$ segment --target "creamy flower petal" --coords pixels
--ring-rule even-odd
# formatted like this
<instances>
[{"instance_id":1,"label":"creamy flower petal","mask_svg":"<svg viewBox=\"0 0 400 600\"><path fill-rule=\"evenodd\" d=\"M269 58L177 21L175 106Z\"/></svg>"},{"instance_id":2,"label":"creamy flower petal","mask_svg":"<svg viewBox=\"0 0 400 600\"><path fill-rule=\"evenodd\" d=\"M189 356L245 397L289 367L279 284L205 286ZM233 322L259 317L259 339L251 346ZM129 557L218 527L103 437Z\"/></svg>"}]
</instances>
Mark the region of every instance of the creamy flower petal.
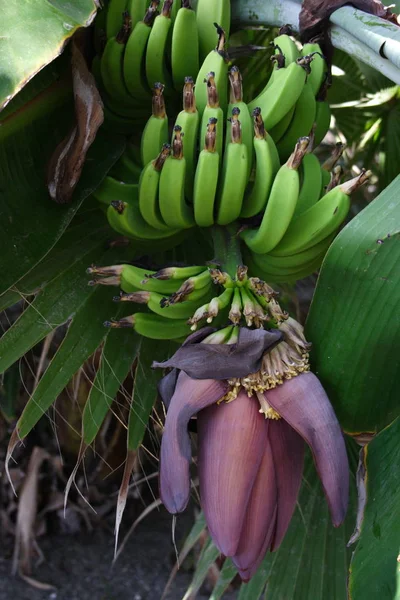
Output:
<instances>
[{"instance_id":1,"label":"creamy flower petal","mask_svg":"<svg viewBox=\"0 0 400 600\"><path fill-rule=\"evenodd\" d=\"M227 387L224 382L213 380L193 380L184 373L180 373L175 392L172 398L167 415L161 443L159 485L161 498L168 511L174 514L184 510L188 502L190 494L190 476L189 471L191 459L191 447L188 429L188 423L191 417L207 406L216 402L226 393Z\"/></svg>"},{"instance_id":2,"label":"creamy flower petal","mask_svg":"<svg viewBox=\"0 0 400 600\"><path fill-rule=\"evenodd\" d=\"M266 397L270 405L301 435L311 448L318 473L322 483L329 507L334 526L339 526L344 520L348 506L349 474L348 462L343 435L330 402L321 384L316 376L309 372L300 375L289 380L266 393Z\"/></svg>"},{"instance_id":3,"label":"creamy flower petal","mask_svg":"<svg viewBox=\"0 0 400 600\"><path fill-rule=\"evenodd\" d=\"M201 501L210 533L216 545L225 556L235 555L239 543L247 506L267 441L268 426L259 411L258 401L241 391L236 399L230 403L210 406L198 414L198 466Z\"/></svg>"},{"instance_id":4,"label":"creamy flower petal","mask_svg":"<svg viewBox=\"0 0 400 600\"><path fill-rule=\"evenodd\" d=\"M248 581L257 569L265 554L275 530L277 510L277 493L274 458L269 441L264 451L259 470L251 494L247 508L239 544L235 554L231 559L237 568L242 579ZM275 423L266 421L266 426L271 427Z\"/></svg>"},{"instance_id":5,"label":"creamy flower petal","mask_svg":"<svg viewBox=\"0 0 400 600\"><path fill-rule=\"evenodd\" d=\"M276 550L282 541L289 525L292 516L294 511L303 473L304 445L304 441L296 431L282 419L275 421L271 421L269 425L269 439L274 460L278 499L277 523L271 547L271 551Z\"/></svg>"}]
</instances>

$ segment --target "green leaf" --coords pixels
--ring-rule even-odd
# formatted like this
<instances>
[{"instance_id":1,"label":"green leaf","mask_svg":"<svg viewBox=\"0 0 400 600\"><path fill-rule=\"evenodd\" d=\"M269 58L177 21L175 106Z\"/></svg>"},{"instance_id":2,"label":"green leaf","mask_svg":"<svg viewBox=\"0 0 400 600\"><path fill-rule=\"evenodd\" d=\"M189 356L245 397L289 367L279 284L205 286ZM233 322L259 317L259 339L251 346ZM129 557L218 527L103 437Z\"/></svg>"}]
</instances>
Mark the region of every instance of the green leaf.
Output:
<instances>
[{"instance_id":1,"label":"green leaf","mask_svg":"<svg viewBox=\"0 0 400 600\"><path fill-rule=\"evenodd\" d=\"M0 237L2 241L2 251L0 259L1 278L0 293L4 292L32 269L51 249L64 232L83 200L96 188L122 152L125 142L124 138L100 132L89 151L85 167L80 181L75 191L73 202L67 206L56 205L49 197L45 182L46 166L51 154L64 135L71 115L71 91L67 83L61 81L50 87L16 113L11 114L0 126L0 179L2 183L0 195Z\"/></svg>"},{"instance_id":2,"label":"green leaf","mask_svg":"<svg viewBox=\"0 0 400 600\"><path fill-rule=\"evenodd\" d=\"M220 572L217 583L214 587L211 595L209 600L220 600L232 581L236 577L237 573L236 568L230 559L226 559Z\"/></svg>"},{"instance_id":3,"label":"green leaf","mask_svg":"<svg viewBox=\"0 0 400 600\"><path fill-rule=\"evenodd\" d=\"M66 231L46 257L40 262L12 288L0 296L0 311L4 310L22 299L37 293L44 288L56 277L71 267L96 241L100 242L110 235L110 230L103 213L98 209L95 214L91 213L75 217Z\"/></svg>"},{"instance_id":4,"label":"green leaf","mask_svg":"<svg viewBox=\"0 0 400 600\"><path fill-rule=\"evenodd\" d=\"M6 371L0 383L0 411L7 420L11 420L15 419L16 406L21 382L20 366L19 364L15 364Z\"/></svg>"},{"instance_id":5,"label":"green leaf","mask_svg":"<svg viewBox=\"0 0 400 600\"><path fill-rule=\"evenodd\" d=\"M351 561L349 587L349 599L354 600L392 600L398 597L396 574L399 568L398 560L400 543L400 455L399 450L400 428L400 418L397 418L394 422L373 439L365 448L363 454L364 458L366 493L366 502L361 529L361 534Z\"/></svg>"},{"instance_id":6,"label":"green leaf","mask_svg":"<svg viewBox=\"0 0 400 600\"><path fill-rule=\"evenodd\" d=\"M211 565L215 562L219 555L219 551L210 539L205 545L202 550L200 557L198 561L192 581L185 593L183 600L190 600L193 596L194 598L204 581Z\"/></svg>"},{"instance_id":7,"label":"green leaf","mask_svg":"<svg viewBox=\"0 0 400 600\"><path fill-rule=\"evenodd\" d=\"M94 262L98 262L104 253L104 246L108 230L101 235L96 231L80 241L80 251L65 269L50 283L45 287L0 340L0 373L4 371L53 330L64 323L86 303L90 295L94 294L94 288L87 287L89 279L86 273L86 268ZM110 290L107 291L111 297Z\"/></svg>"},{"instance_id":8,"label":"green leaf","mask_svg":"<svg viewBox=\"0 0 400 600\"><path fill-rule=\"evenodd\" d=\"M161 369L151 369L152 362L166 360L170 355L170 350L173 343L154 340L142 337L140 340L140 346L138 350L138 356L135 374L133 393L129 416L128 431L128 450L136 450L142 442L153 406L157 397L157 385L163 373Z\"/></svg>"},{"instance_id":9,"label":"green leaf","mask_svg":"<svg viewBox=\"0 0 400 600\"><path fill-rule=\"evenodd\" d=\"M72 36L79 27L88 26L96 15L96 2L92 0L77 0L68 3L61 0L52 0L52 2L31 2L27 0L8 0L2 3L2 14L0 32L0 109L38 72L62 52L67 40Z\"/></svg>"},{"instance_id":10,"label":"green leaf","mask_svg":"<svg viewBox=\"0 0 400 600\"><path fill-rule=\"evenodd\" d=\"M73 375L92 354L107 335L108 331L103 324L105 320L113 316L116 311L116 305L112 302L109 289L105 288L98 288L88 296L86 301L76 314L68 329L66 336L42 377L36 389L27 404L16 426L16 431L21 439L25 437L52 404L70 380Z\"/></svg>"},{"instance_id":11,"label":"green leaf","mask_svg":"<svg viewBox=\"0 0 400 600\"><path fill-rule=\"evenodd\" d=\"M400 204L398 200L400 192L400 175L380 195L348 224L332 244L324 261L306 325L306 336L313 345L311 356L313 368L323 383L343 428L348 432L374 431L383 427L399 415L398 389L400 322L399 308L400 302Z\"/></svg>"},{"instance_id":12,"label":"green leaf","mask_svg":"<svg viewBox=\"0 0 400 600\"><path fill-rule=\"evenodd\" d=\"M128 374L136 357L142 339L132 330L110 329L102 351L100 364L84 409L82 421L83 439L86 444L90 444L95 438L120 386Z\"/></svg>"}]
</instances>

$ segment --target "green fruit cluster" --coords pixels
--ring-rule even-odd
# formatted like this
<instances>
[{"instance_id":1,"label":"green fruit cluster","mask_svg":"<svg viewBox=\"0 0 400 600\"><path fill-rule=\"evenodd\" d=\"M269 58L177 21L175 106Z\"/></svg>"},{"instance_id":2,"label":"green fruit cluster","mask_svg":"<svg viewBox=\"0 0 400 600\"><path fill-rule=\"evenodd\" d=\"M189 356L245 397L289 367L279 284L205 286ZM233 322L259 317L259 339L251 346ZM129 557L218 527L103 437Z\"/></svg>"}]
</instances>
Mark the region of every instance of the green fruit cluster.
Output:
<instances>
[{"instance_id":1,"label":"green fruit cluster","mask_svg":"<svg viewBox=\"0 0 400 600\"><path fill-rule=\"evenodd\" d=\"M302 48L286 33L274 38L273 70L261 92L249 102L244 101L242 76L238 68L230 63L226 40L230 19L230 2L226 0L197 0L195 12L186 0L165 0L159 13L160 0L119 0L111 0L103 14L103 24L108 40L101 45L101 25L96 28L98 54L92 66L105 103L106 126L130 134L124 153L93 195L101 203L113 230L138 243L161 249L175 247L195 226L205 232L214 225L225 226L236 221L243 259L251 275L276 283L293 282L310 274L319 267L329 246L348 214L350 193L368 179L369 173L364 173L341 185L341 167L336 165L344 148L338 144L331 158L321 165L314 151L329 129L330 112L328 103L318 98L325 84L327 67L318 44L306 44ZM250 306L260 307L260 300L253 301L248 286L229 286L214 298L211 287L202 289L205 295L167 300L167 288L139 287L128 289L121 284L124 294L119 298L145 304L152 314L143 313L133 316L138 332L143 321L154 323L154 336L162 320L180 322L185 332L203 318L209 319L233 306L232 316ZM115 278L106 278L98 282L115 284ZM123 321L131 327L133 320Z\"/></svg>"}]
</instances>

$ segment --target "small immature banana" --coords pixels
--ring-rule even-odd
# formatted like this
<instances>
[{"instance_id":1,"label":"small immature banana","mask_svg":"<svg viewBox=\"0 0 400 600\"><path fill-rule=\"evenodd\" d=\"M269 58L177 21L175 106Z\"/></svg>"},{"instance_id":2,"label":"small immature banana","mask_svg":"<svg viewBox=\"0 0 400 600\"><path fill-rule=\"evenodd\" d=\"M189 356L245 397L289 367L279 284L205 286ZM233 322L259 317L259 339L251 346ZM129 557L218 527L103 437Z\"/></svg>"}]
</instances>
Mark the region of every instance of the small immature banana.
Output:
<instances>
[{"instance_id":1,"label":"small immature banana","mask_svg":"<svg viewBox=\"0 0 400 600\"><path fill-rule=\"evenodd\" d=\"M306 82L296 104L293 117L284 135L277 143L277 147L281 161L287 160L293 149L298 138L309 135L315 119L316 109L316 103L312 87Z\"/></svg>"},{"instance_id":2,"label":"small immature banana","mask_svg":"<svg viewBox=\"0 0 400 600\"><path fill-rule=\"evenodd\" d=\"M181 91L185 83L185 77L196 77L199 69L199 51L198 32L195 12L191 7L190 0L182 0L182 7L178 10L173 27L171 47L171 63L173 80L174 86L177 91ZM179 6L178 0L175 0L174 5Z\"/></svg>"},{"instance_id":3,"label":"small immature banana","mask_svg":"<svg viewBox=\"0 0 400 600\"><path fill-rule=\"evenodd\" d=\"M211 50L204 60L198 73L195 86L196 104L201 116L207 105L207 88L204 84L208 73L214 72L215 86L218 91L219 103L222 109L225 110L227 105L227 70L228 72L227 56L225 50L225 32L220 26L215 23L218 35L218 42L215 49Z\"/></svg>"},{"instance_id":4,"label":"small immature banana","mask_svg":"<svg viewBox=\"0 0 400 600\"><path fill-rule=\"evenodd\" d=\"M112 266L100 267L92 266L86 270L88 274L93 274L99 277L90 285L97 284L121 287L122 291L128 293L142 290L144 291L157 292L164 295L176 293L181 283L179 279L164 280L152 279L152 275L157 272L151 270L145 269L129 264L121 264Z\"/></svg>"},{"instance_id":5,"label":"small immature banana","mask_svg":"<svg viewBox=\"0 0 400 600\"><path fill-rule=\"evenodd\" d=\"M199 40L200 56L201 60L204 60L208 54L215 46L215 34L214 23L218 23L222 29L226 32L227 37L229 37L229 33L231 18L230 0L197 0L196 15Z\"/></svg>"},{"instance_id":6,"label":"small immature banana","mask_svg":"<svg viewBox=\"0 0 400 600\"><path fill-rule=\"evenodd\" d=\"M241 123L239 119L240 111L237 107L232 110L231 125L231 140L226 149L223 161L221 182L218 197L217 215L216 222L220 225L225 225L230 223L238 218L241 212L244 195L248 179L248 164L249 158L246 145L242 143L242 138Z\"/></svg>"},{"instance_id":7,"label":"small immature banana","mask_svg":"<svg viewBox=\"0 0 400 600\"><path fill-rule=\"evenodd\" d=\"M192 316L199 306L199 302L192 300L186 300L181 303L173 304L164 304L162 295L155 292L141 291L119 295L114 298L115 301L122 302L134 302L147 305L152 312L168 319L188 319Z\"/></svg>"},{"instance_id":8,"label":"small immature banana","mask_svg":"<svg viewBox=\"0 0 400 600\"><path fill-rule=\"evenodd\" d=\"M145 64L147 81L150 88L155 82L159 81L165 84L169 90L172 88L172 78L168 70L166 62L167 48L167 44L172 21L171 20L171 11L173 0L164 0L161 14L156 17L148 40Z\"/></svg>"},{"instance_id":9,"label":"small immature banana","mask_svg":"<svg viewBox=\"0 0 400 600\"><path fill-rule=\"evenodd\" d=\"M199 227L208 227L214 224L214 203L218 185L219 165L220 161L218 152L216 150L216 128L219 126L216 118L210 118L206 132L204 148L200 153L197 165L194 183L194 193L193 197L194 211L194 215L196 223Z\"/></svg>"},{"instance_id":10,"label":"small immature banana","mask_svg":"<svg viewBox=\"0 0 400 600\"><path fill-rule=\"evenodd\" d=\"M228 106L228 114L231 115L234 108L239 108L240 112L240 116L242 133L242 142L247 146L248 160L248 179L252 171L254 149L253 148L253 129L254 131L253 121L246 103L243 100L243 90L242 77L238 67L232 66L228 72L230 87L230 102ZM226 130L226 146L231 138L230 132L231 123L228 119Z\"/></svg>"},{"instance_id":11,"label":"small immature banana","mask_svg":"<svg viewBox=\"0 0 400 600\"><path fill-rule=\"evenodd\" d=\"M146 50L153 23L158 13L158 7L161 0L152 0L142 20L136 24L130 36L126 46L123 67L123 73L126 86L132 97L138 101L149 99L150 91L146 78L144 75L145 69ZM151 85L155 84L156 78Z\"/></svg>"},{"instance_id":12,"label":"small immature banana","mask_svg":"<svg viewBox=\"0 0 400 600\"><path fill-rule=\"evenodd\" d=\"M184 140L183 151L186 164L185 192L188 198L192 197L193 184L196 165L198 132L200 123L200 117L196 107L196 102L194 92L194 83L192 77L186 77L183 92L183 109L176 118L175 125L181 127L184 134Z\"/></svg>"},{"instance_id":13,"label":"small immature banana","mask_svg":"<svg viewBox=\"0 0 400 600\"><path fill-rule=\"evenodd\" d=\"M300 171L301 181L301 186L297 204L293 217L296 218L315 204L319 200L322 181L321 167L318 158L312 152L308 152L303 159Z\"/></svg>"},{"instance_id":14,"label":"small immature banana","mask_svg":"<svg viewBox=\"0 0 400 600\"><path fill-rule=\"evenodd\" d=\"M254 252L258 254L266 254L275 248L284 236L289 226L297 204L300 186L300 180L298 170L308 146L309 142L309 138L301 138L298 142L293 153L285 164L281 166L273 182L267 205L260 227L256 230L246 230L241 232L241 236L249 248Z\"/></svg>"},{"instance_id":15,"label":"small immature banana","mask_svg":"<svg viewBox=\"0 0 400 600\"><path fill-rule=\"evenodd\" d=\"M200 139L201 143L204 141L208 130L210 119L216 119L215 123L221 124L216 128L214 128L215 132L215 150L218 154L220 160L222 160L223 150L223 140L224 134L223 129L224 113L219 103L219 97L216 85L214 72L210 72L206 76L205 80L207 93L207 103L202 116L200 132Z\"/></svg>"},{"instance_id":16,"label":"small immature banana","mask_svg":"<svg viewBox=\"0 0 400 600\"><path fill-rule=\"evenodd\" d=\"M170 229L163 220L161 215L158 200L160 175L166 160L170 154L170 145L164 144L161 151L155 160L149 162L144 168L141 174L139 185L139 206L140 212L144 220L151 226L161 231L166 231Z\"/></svg>"},{"instance_id":17,"label":"small immature banana","mask_svg":"<svg viewBox=\"0 0 400 600\"><path fill-rule=\"evenodd\" d=\"M130 34L130 20L126 13L123 25L115 36L109 38L101 58L101 75L102 83L108 95L117 102L127 106L132 105L132 100L125 85L123 74L123 61L126 43Z\"/></svg>"},{"instance_id":18,"label":"small immature banana","mask_svg":"<svg viewBox=\"0 0 400 600\"><path fill-rule=\"evenodd\" d=\"M159 202L161 214L163 219L168 226L172 228L185 229L192 227L194 223L192 211L185 201L185 191L186 161L183 151L183 142L182 129L179 125L175 125L174 130L174 136L172 146L172 153L165 162L161 173L159 191Z\"/></svg>"},{"instance_id":19,"label":"small immature banana","mask_svg":"<svg viewBox=\"0 0 400 600\"><path fill-rule=\"evenodd\" d=\"M169 135L168 128L168 118L166 113L164 97L164 86L161 82L156 82L153 87L152 110L152 114L148 120L142 134L141 141L141 161L143 165L147 165L148 163L156 158L162 145L167 143Z\"/></svg>"},{"instance_id":20,"label":"small immature banana","mask_svg":"<svg viewBox=\"0 0 400 600\"><path fill-rule=\"evenodd\" d=\"M187 286L187 279L196 278L197 285L192 289L201 288L209 282L210 278L209 271L203 266L194 265L196 266L178 267L166 267L152 273L149 277L151 279L155 279L165 281L179 281L182 285L182 279ZM202 278L198 279L199 275Z\"/></svg>"},{"instance_id":21,"label":"small immature banana","mask_svg":"<svg viewBox=\"0 0 400 600\"><path fill-rule=\"evenodd\" d=\"M190 328L186 320L171 320L158 315L145 313L136 313L133 315L117 321L105 322L104 325L111 328L121 328L126 327L133 328L136 332L145 337L152 339L178 339L186 337L190 332Z\"/></svg>"},{"instance_id":22,"label":"small immature banana","mask_svg":"<svg viewBox=\"0 0 400 600\"><path fill-rule=\"evenodd\" d=\"M313 206L303 213L293 221L279 245L274 248L272 254L274 256L285 256L301 252L315 245L335 232L343 222L348 212L350 205L349 195L369 178L371 172L362 172L359 176L341 185L334 188L330 191Z\"/></svg>"},{"instance_id":23,"label":"small immature banana","mask_svg":"<svg viewBox=\"0 0 400 600\"><path fill-rule=\"evenodd\" d=\"M254 147L256 158L256 165L255 180L250 192L245 197L242 209L240 216L244 218L251 217L262 211L266 205L273 181L280 167L280 162L278 153L274 142L271 136L266 132L260 109L256 108L253 112L254 122Z\"/></svg>"}]
</instances>

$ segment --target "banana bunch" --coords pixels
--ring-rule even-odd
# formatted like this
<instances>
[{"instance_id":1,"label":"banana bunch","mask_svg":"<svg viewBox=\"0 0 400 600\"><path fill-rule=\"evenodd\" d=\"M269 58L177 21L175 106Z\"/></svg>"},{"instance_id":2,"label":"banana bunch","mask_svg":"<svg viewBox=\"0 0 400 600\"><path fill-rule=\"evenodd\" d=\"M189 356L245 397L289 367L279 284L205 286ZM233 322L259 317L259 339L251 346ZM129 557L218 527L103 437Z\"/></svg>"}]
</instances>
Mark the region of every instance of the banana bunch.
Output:
<instances>
[{"instance_id":1,"label":"banana bunch","mask_svg":"<svg viewBox=\"0 0 400 600\"><path fill-rule=\"evenodd\" d=\"M105 321L105 327L118 328L129 327L146 337L154 339L173 339L179 341L197 328L200 322L211 323L216 321L220 324L229 321L235 326L240 324L242 320L250 327L263 327L266 322L269 327L275 327L288 318L288 314L280 308L279 303L275 300L276 292L261 279L247 276L247 268L240 265L234 278L216 268L205 268L204 266L170 267L155 271L147 271L139 267L125 264L107 267L99 267L93 266L87 269L88 274L95 275L95 279L89 281L89 285L103 285L120 286L121 293L113 299L117 302L132 302L147 306L147 312L137 312L118 321Z\"/></svg>"},{"instance_id":2,"label":"banana bunch","mask_svg":"<svg viewBox=\"0 0 400 600\"><path fill-rule=\"evenodd\" d=\"M350 194L370 178L371 172L362 171L360 175L340 185L341 166L333 167L330 183L321 191L322 168L314 154L305 154L302 166L302 183L296 165L296 152L294 152L286 163L279 170L272 186L269 199L259 227L242 231L241 236L247 247L242 253L250 272L275 283L294 282L309 275L319 267L333 239L347 216L350 206ZM298 145L298 151L300 146L308 138L303 138Z\"/></svg>"},{"instance_id":3,"label":"banana bunch","mask_svg":"<svg viewBox=\"0 0 400 600\"><path fill-rule=\"evenodd\" d=\"M173 101L178 93L182 93L185 77L196 78L202 58L215 46L215 31L213 23L218 22L228 33L230 24L230 0L197 0L196 11L192 9L190 0L163 0L162 6L160 0L111 0L97 17L94 32L94 44L97 54L93 62L92 69L104 99L106 125L114 130L123 133L134 131L148 116L150 95L155 82L162 82L166 89L166 93Z\"/></svg>"}]
</instances>

